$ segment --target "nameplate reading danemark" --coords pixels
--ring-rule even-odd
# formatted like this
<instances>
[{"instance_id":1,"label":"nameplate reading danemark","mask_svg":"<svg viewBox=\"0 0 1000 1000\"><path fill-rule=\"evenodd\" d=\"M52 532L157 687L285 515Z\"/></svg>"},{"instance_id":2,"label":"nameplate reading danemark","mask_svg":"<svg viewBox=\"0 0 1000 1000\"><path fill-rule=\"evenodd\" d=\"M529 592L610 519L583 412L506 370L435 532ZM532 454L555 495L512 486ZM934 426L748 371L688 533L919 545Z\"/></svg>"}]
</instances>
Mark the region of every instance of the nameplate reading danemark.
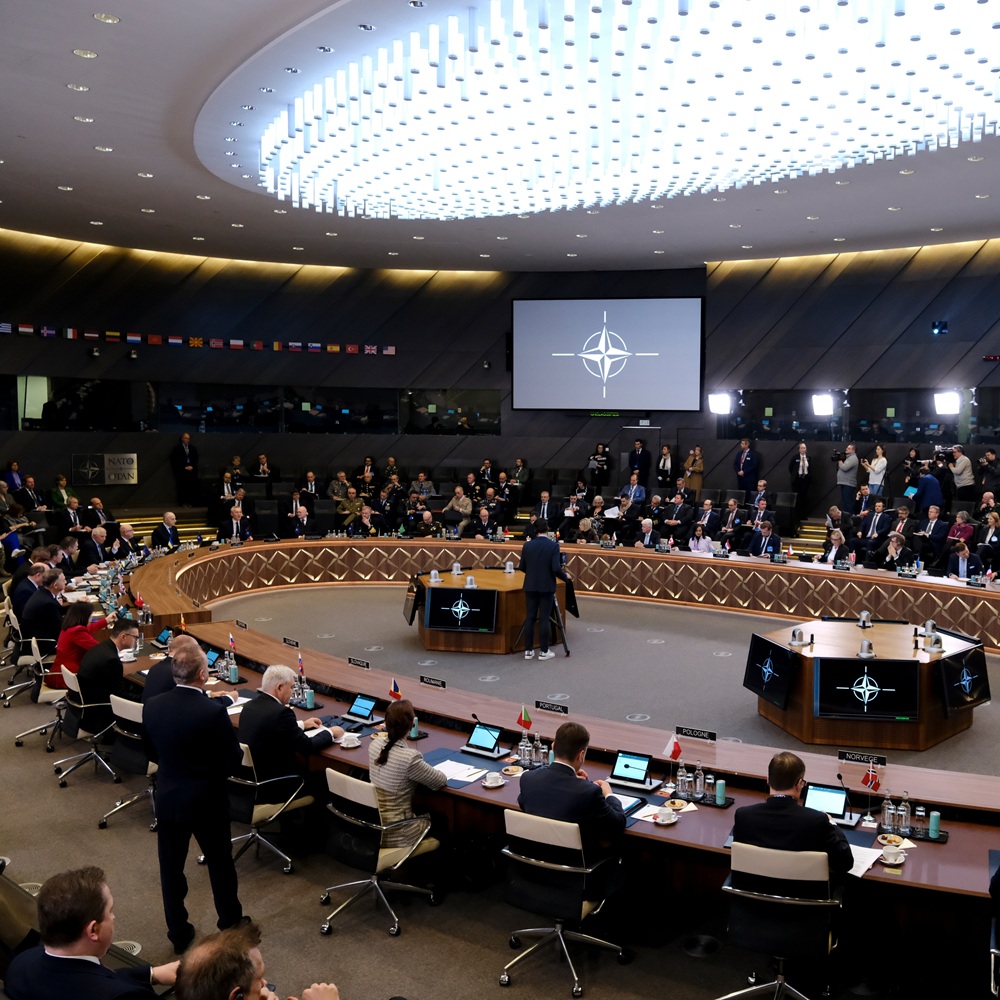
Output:
<instances>
[{"instance_id":1,"label":"nameplate reading danemark","mask_svg":"<svg viewBox=\"0 0 1000 1000\"><path fill-rule=\"evenodd\" d=\"M566 715L570 714L568 704L536 700L534 704L537 710L545 711L557 714Z\"/></svg>"},{"instance_id":2,"label":"nameplate reading danemark","mask_svg":"<svg viewBox=\"0 0 1000 1000\"><path fill-rule=\"evenodd\" d=\"M442 690L446 689L447 685L446 680L428 676L430 675L419 675L419 682L425 685L441 689Z\"/></svg>"},{"instance_id":3,"label":"nameplate reading danemark","mask_svg":"<svg viewBox=\"0 0 1000 1000\"><path fill-rule=\"evenodd\" d=\"M369 661L360 658L352 657L348 657L348 663L366 670L370 670L371 666Z\"/></svg>"}]
</instances>

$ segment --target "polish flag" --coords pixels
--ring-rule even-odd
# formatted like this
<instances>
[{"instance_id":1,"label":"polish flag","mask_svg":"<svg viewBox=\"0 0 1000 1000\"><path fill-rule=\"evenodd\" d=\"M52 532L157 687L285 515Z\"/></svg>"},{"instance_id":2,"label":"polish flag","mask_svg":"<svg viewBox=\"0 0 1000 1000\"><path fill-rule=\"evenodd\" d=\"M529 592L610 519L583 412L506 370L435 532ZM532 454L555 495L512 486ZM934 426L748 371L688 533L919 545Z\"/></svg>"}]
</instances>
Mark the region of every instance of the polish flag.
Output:
<instances>
[{"instance_id":1,"label":"polish flag","mask_svg":"<svg viewBox=\"0 0 1000 1000\"><path fill-rule=\"evenodd\" d=\"M667 759L672 760L676 760L681 757L682 749L675 732L672 732L664 749L664 753Z\"/></svg>"}]
</instances>

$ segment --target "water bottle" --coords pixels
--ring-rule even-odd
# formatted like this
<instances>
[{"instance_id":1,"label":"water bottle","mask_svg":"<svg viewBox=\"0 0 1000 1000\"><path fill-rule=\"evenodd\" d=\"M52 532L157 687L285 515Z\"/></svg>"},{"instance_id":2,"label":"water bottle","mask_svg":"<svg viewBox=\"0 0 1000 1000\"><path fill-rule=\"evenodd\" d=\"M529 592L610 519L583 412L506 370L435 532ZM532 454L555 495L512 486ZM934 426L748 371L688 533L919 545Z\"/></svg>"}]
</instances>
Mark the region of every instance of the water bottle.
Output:
<instances>
[{"instance_id":1,"label":"water bottle","mask_svg":"<svg viewBox=\"0 0 1000 1000\"><path fill-rule=\"evenodd\" d=\"M174 636L174 630L169 628L167 630L166 642L168 649Z\"/></svg>"},{"instance_id":2,"label":"water bottle","mask_svg":"<svg viewBox=\"0 0 1000 1000\"><path fill-rule=\"evenodd\" d=\"M689 794L689 786L690 778L689 773L686 768L685 762L681 760L678 768L676 782L676 791L677 797L686 799Z\"/></svg>"},{"instance_id":3,"label":"water bottle","mask_svg":"<svg viewBox=\"0 0 1000 1000\"><path fill-rule=\"evenodd\" d=\"M881 826L883 833L892 833L895 812L895 808L891 800L890 793L887 789L881 808Z\"/></svg>"},{"instance_id":4,"label":"water bottle","mask_svg":"<svg viewBox=\"0 0 1000 1000\"><path fill-rule=\"evenodd\" d=\"M531 758L532 748L526 730L524 730L518 746L518 756L520 765L524 767L529 767L531 763Z\"/></svg>"},{"instance_id":5,"label":"water bottle","mask_svg":"<svg viewBox=\"0 0 1000 1000\"><path fill-rule=\"evenodd\" d=\"M694 786L693 797L695 801L701 801L705 795L705 775L700 760L696 762L696 768L694 774Z\"/></svg>"},{"instance_id":6,"label":"water bottle","mask_svg":"<svg viewBox=\"0 0 1000 1000\"><path fill-rule=\"evenodd\" d=\"M927 814L926 809L923 805L919 805L915 809L913 813L911 825L912 835L926 837L927 833Z\"/></svg>"},{"instance_id":7,"label":"water bottle","mask_svg":"<svg viewBox=\"0 0 1000 1000\"><path fill-rule=\"evenodd\" d=\"M902 796L902 800L896 811L896 832L903 837L909 837L911 830L911 808L908 799L908 794L905 790Z\"/></svg>"},{"instance_id":8,"label":"water bottle","mask_svg":"<svg viewBox=\"0 0 1000 1000\"><path fill-rule=\"evenodd\" d=\"M536 767L541 766L542 762L542 748L539 734L536 733L532 750L532 764Z\"/></svg>"}]
</instances>

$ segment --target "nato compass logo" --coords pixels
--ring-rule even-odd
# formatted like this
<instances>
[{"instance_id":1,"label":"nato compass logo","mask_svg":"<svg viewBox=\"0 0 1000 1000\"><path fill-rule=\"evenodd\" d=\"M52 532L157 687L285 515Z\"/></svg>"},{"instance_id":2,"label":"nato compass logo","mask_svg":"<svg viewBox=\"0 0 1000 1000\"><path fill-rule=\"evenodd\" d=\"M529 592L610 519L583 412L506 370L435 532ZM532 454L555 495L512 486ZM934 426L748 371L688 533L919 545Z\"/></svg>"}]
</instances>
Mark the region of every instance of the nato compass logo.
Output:
<instances>
[{"instance_id":1,"label":"nato compass logo","mask_svg":"<svg viewBox=\"0 0 1000 1000\"><path fill-rule=\"evenodd\" d=\"M762 686L766 687L767 684L770 680L781 677L774 668L772 658L768 655L764 662L757 665L761 675Z\"/></svg>"},{"instance_id":2,"label":"nato compass logo","mask_svg":"<svg viewBox=\"0 0 1000 1000\"><path fill-rule=\"evenodd\" d=\"M960 687L964 695L968 698L972 693L973 684L978 680L979 675L972 672L968 667L963 665L959 677L954 686Z\"/></svg>"},{"instance_id":3,"label":"nato compass logo","mask_svg":"<svg viewBox=\"0 0 1000 1000\"><path fill-rule=\"evenodd\" d=\"M875 679L868 674L868 669L866 665L863 675L855 680L851 686L838 686L836 690L849 690L862 704L865 713L869 705L873 703L882 691L895 692L895 688L881 687Z\"/></svg>"},{"instance_id":4,"label":"nato compass logo","mask_svg":"<svg viewBox=\"0 0 1000 1000\"><path fill-rule=\"evenodd\" d=\"M454 602L449 609L457 621L460 623L467 617L471 609L464 596L460 596Z\"/></svg>"},{"instance_id":5,"label":"nato compass logo","mask_svg":"<svg viewBox=\"0 0 1000 1000\"><path fill-rule=\"evenodd\" d=\"M660 352L630 352L623 338L607 328L607 315L606 310L603 315L602 329L594 333L585 341L582 351L578 353L553 353L552 357L579 357L588 373L602 381L602 398L607 398L607 382L623 372L629 358L650 357L658 357Z\"/></svg>"}]
</instances>

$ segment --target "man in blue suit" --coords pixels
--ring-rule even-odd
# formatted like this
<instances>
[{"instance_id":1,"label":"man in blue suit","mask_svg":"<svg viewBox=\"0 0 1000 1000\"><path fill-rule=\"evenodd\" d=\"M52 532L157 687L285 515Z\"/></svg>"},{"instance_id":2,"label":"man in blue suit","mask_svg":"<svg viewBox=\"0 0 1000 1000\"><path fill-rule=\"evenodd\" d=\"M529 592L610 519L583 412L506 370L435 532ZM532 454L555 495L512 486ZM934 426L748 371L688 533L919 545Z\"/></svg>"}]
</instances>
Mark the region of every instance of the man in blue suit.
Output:
<instances>
[{"instance_id":1,"label":"man in blue suit","mask_svg":"<svg viewBox=\"0 0 1000 1000\"><path fill-rule=\"evenodd\" d=\"M525 542L521 551L519 570L525 573L523 588L525 594L526 616L522 630L525 646L524 658L529 661L535 657L534 646L536 620L540 618L539 630L540 661L552 658L555 654L548 649L549 620L556 589L556 579L570 580L570 576L563 568L558 544L547 537L548 525L544 518L539 517L534 526L536 534Z\"/></svg>"},{"instance_id":2,"label":"man in blue suit","mask_svg":"<svg viewBox=\"0 0 1000 1000\"><path fill-rule=\"evenodd\" d=\"M918 515L927 512L931 506L943 507L943 495L940 484L936 477L926 468L920 468L916 494L914 495L912 505L913 509Z\"/></svg>"},{"instance_id":3,"label":"man in blue suit","mask_svg":"<svg viewBox=\"0 0 1000 1000\"><path fill-rule=\"evenodd\" d=\"M155 967L145 964L113 971L100 964L112 943L115 929L114 901L101 868L88 867L55 875L44 883L36 898L41 944L14 957L7 971L5 989L10 1000L140 1000L155 1000L154 985L174 985L178 963Z\"/></svg>"},{"instance_id":4,"label":"man in blue suit","mask_svg":"<svg viewBox=\"0 0 1000 1000\"><path fill-rule=\"evenodd\" d=\"M958 542L949 558L948 571L949 578L963 580L975 576L981 576L984 571L982 563L978 555L971 554L965 542Z\"/></svg>"},{"instance_id":5,"label":"man in blue suit","mask_svg":"<svg viewBox=\"0 0 1000 1000\"><path fill-rule=\"evenodd\" d=\"M181 543L176 526L176 513L168 511L164 513L162 523L152 530L151 543L153 548L175 548Z\"/></svg>"},{"instance_id":6,"label":"man in blue suit","mask_svg":"<svg viewBox=\"0 0 1000 1000\"><path fill-rule=\"evenodd\" d=\"M773 532L771 522L766 520L761 523L760 531L755 531L747 548L740 551L740 555L748 555L754 557L770 558L772 554L780 553L782 549L782 542L780 537Z\"/></svg>"}]
</instances>

